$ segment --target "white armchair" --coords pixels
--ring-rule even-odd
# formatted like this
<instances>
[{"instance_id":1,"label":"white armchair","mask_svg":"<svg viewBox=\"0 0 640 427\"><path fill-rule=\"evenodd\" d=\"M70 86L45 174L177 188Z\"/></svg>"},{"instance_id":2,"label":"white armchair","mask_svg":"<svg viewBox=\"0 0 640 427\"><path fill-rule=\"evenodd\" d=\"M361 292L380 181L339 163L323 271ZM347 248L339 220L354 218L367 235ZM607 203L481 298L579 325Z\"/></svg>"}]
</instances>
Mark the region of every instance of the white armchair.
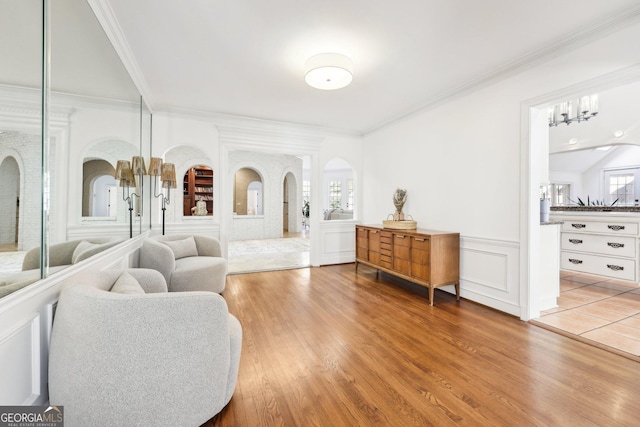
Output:
<instances>
[{"instance_id":1,"label":"white armchair","mask_svg":"<svg viewBox=\"0 0 640 427\"><path fill-rule=\"evenodd\" d=\"M55 314L49 357L49 396L51 405L64 405L66 426L117 426L152 425L156 426L201 425L223 409L231 398L236 384L242 341L242 329L237 319L228 312L226 303L220 295L210 292L169 292L161 274L153 270L129 269L130 275L104 272L70 285L62 291ZM118 294L115 283L121 288Z\"/></svg>"},{"instance_id":2,"label":"white armchair","mask_svg":"<svg viewBox=\"0 0 640 427\"><path fill-rule=\"evenodd\" d=\"M211 237L199 235L166 235L146 239L140 249L139 266L156 270L162 273L168 285L169 291L207 291L222 293L226 285L227 261L222 256L221 246L218 240Z\"/></svg>"}]
</instances>

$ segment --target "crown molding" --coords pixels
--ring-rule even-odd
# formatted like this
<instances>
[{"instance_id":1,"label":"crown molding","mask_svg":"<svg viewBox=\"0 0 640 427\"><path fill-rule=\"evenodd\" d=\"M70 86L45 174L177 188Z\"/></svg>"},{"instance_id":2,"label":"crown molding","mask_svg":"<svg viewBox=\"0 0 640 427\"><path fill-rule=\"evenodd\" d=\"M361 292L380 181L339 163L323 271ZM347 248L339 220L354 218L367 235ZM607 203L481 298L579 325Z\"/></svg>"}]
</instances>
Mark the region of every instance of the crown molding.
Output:
<instances>
[{"instance_id":1,"label":"crown molding","mask_svg":"<svg viewBox=\"0 0 640 427\"><path fill-rule=\"evenodd\" d=\"M321 127L291 122L286 122L236 115L175 108L158 106L154 112L156 116L164 115L169 117L182 118L193 120L198 120L208 122L234 125L239 126L246 126L265 129L276 129L283 132L292 132L302 134L346 136L349 137L362 137L360 132Z\"/></svg>"},{"instance_id":2,"label":"crown molding","mask_svg":"<svg viewBox=\"0 0 640 427\"><path fill-rule=\"evenodd\" d=\"M461 96L465 95L532 68L589 43L621 30L640 21L640 7L633 7L622 14L600 20L597 24L588 25L570 35L555 40L542 47L501 66L452 89L446 90L430 98L415 108L362 132L363 137L394 123L426 110L434 108Z\"/></svg>"},{"instance_id":3,"label":"crown molding","mask_svg":"<svg viewBox=\"0 0 640 427\"><path fill-rule=\"evenodd\" d=\"M153 112L154 106L153 97L147 83L145 78L128 42L117 20L111 6L107 0L87 0L87 1L123 64L150 111Z\"/></svg>"},{"instance_id":4,"label":"crown molding","mask_svg":"<svg viewBox=\"0 0 640 427\"><path fill-rule=\"evenodd\" d=\"M221 144L235 149L264 151L269 152L281 152L285 151L296 155L317 152L320 148L321 144L324 139L323 137L306 134L279 131L275 129L264 129L243 127L224 125L217 125L216 128L219 133L219 137Z\"/></svg>"}]
</instances>

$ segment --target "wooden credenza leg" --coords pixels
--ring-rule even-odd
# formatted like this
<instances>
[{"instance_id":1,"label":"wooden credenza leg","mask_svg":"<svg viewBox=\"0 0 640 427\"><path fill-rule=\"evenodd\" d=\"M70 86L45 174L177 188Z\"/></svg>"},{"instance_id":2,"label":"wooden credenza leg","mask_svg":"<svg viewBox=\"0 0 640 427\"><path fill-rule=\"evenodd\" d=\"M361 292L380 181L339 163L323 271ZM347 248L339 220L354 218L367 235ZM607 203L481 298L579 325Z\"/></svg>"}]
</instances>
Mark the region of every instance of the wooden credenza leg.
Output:
<instances>
[{"instance_id":1,"label":"wooden credenza leg","mask_svg":"<svg viewBox=\"0 0 640 427\"><path fill-rule=\"evenodd\" d=\"M459 302L460 298L460 284L458 280L455 285L456 294L456 298Z\"/></svg>"},{"instance_id":2,"label":"wooden credenza leg","mask_svg":"<svg viewBox=\"0 0 640 427\"><path fill-rule=\"evenodd\" d=\"M435 287L433 286L429 286L429 298L430 306L433 306L434 302L434 293Z\"/></svg>"}]
</instances>

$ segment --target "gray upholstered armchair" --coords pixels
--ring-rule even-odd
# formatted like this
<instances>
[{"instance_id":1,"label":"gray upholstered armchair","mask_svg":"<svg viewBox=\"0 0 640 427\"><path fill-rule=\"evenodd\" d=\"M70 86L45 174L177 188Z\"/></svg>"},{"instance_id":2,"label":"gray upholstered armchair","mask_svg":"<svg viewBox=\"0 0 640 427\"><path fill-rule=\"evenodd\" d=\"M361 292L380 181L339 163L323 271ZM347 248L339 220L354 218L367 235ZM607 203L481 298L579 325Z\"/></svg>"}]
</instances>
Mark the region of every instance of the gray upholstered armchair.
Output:
<instances>
[{"instance_id":1,"label":"gray upholstered armchair","mask_svg":"<svg viewBox=\"0 0 640 427\"><path fill-rule=\"evenodd\" d=\"M227 261L222 256L220 243L216 238L198 235L170 235L146 239L140 249L139 266L156 270L162 273L168 285L169 291L207 291L222 293L225 287L227 270Z\"/></svg>"},{"instance_id":2,"label":"gray upholstered armchair","mask_svg":"<svg viewBox=\"0 0 640 427\"><path fill-rule=\"evenodd\" d=\"M242 329L237 319L229 313L225 300L220 295L210 292L169 292L161 274L153 270L131 269L122 274L105 272L84 278L81 283L71 284L62 291L54 318L49 359L49 396L51 405L64 405L65 426L131 426L138 425L171 426L199 426L223 409L230 400L236 384L242 341Z\"/></svg>"}]
</instances>

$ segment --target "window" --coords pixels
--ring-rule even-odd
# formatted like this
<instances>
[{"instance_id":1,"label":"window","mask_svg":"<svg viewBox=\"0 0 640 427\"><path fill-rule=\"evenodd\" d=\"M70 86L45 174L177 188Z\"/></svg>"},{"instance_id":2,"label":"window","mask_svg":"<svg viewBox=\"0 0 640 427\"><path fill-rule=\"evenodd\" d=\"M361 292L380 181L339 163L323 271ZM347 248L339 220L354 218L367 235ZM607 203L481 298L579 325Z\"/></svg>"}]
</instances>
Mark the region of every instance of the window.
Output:
<instances>
[{"instance_id":1,"label":"window","mask_svg":"<svg viewBox=\"0 0 640 427\"><path fill-rule=\"evenodd\" d=\"M310 201L310 181L303 181L303 187L302 192L303 202L306 202Z\"/></svg>"},{"instance_id":2,"label":"window","mask_svg":"<svg viewBox=\"0 0 640 427\"><path fill-rule=\"evenodd\" d=\"M341 190L341 181L330 181L329 186L329 205L331 209L340 208L341 206L341 199L342 195Z\"/></svg>"},{"instance_id":3,"label":"window","mask_svg":"<svg viewBox=\"0 0 640 427\"><path fill-rule=\"evenodd\" d=\"M540 198L549 198L551 202L551 206L566 206L571 204L570 198L572 193L570 193L571 185L569 184L554 183L541 187L541 191Z\"/></svg>"},{"instance_id":4,"label":"window","mask_svg":"<svg viewBox=\"0 0 640 427\"><path fill-rule=\"evenodd\" d=\"M353 169L349 163L343 159L335 158L326 163L323 173L323 180L322 209L325 220L352 220L355 201L355 194L356 184Z\"/></svg>"},{"instance_id":5,"label":"window","mask_svg":"<svg viewBox=\"0 0 640 427\"><path fill-rule=\"evenodd\" d=\"M627 206L634 205L640 195L638 189L640 178L640 168L632 168L634 169L613 170L605 171L605 184L607 201L610 205L616 201L616 205Z\"/></svg>"}]
</instances>

